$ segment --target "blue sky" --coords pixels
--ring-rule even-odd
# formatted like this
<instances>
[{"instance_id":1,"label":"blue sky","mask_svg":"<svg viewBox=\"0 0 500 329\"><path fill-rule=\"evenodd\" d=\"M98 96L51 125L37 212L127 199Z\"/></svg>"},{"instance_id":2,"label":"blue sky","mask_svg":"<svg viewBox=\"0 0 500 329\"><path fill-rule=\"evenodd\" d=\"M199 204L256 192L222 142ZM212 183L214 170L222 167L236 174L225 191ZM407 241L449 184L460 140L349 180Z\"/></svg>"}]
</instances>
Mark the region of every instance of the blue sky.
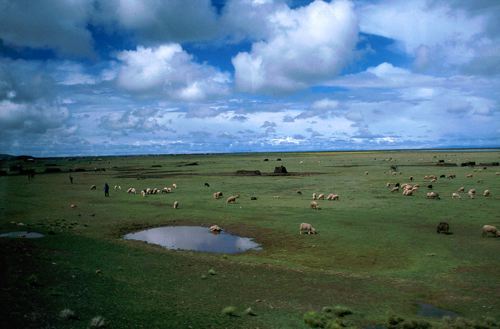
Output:
<instances>
[{"instance_id":1,"label":"blue sky","mask_svg":"<svg viewBox=\"0 0 500 329\"><path fill-rule=\"evenodd\" d=\"M0 153L48 156L103 154L126 154L377 149L450 147L500 147L500 2L495 0L470 1L466 0L313 1L257 0L73 0L0 0Z\"/></svg>"}]
</instances>

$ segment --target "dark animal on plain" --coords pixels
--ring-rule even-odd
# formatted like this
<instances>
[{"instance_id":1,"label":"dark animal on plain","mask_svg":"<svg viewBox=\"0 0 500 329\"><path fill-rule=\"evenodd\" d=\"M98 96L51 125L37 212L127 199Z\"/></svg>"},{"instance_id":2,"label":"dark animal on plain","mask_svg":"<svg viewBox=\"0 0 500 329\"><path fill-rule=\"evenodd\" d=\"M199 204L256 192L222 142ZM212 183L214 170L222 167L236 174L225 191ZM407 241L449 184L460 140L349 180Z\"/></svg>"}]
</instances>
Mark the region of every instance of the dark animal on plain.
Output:
<instances>
[{"instance_id":1,"label":"dark animal on plain","mask_svg":"<svg viewBox=\"0 0 500 329\"><path fill-rule=\"evenodd\" d=\"M210 187L210 184L208 183L204 183L204 186L209 187Z\"/></svg>"},{"instance_id":2,"label":"dark animal on plain","mask_svg":"<svg viewBox=\"0 0 500 329\"><path fill-rule=\"evenodd\" d=\"M302 193L299 189L296 193L300 195L302 195Z\"/></svg>"},{"instance_id":3,"label":"dark animal on plain","mask_svg":"<svg viewBox=\"0 0 500 329\"><path fill-rule=\"evenodd\" d=\"M396 187L400 187L400 183L396 183L395 186Z\"/></svg>"},{"instance_id":4,"label":"dark animal on plain","mask_svg":"<svg viewBox=\"0 0 500 329\"><path fill-rule=\"evenodd\" d=\"M443 233L448 234L449 232L449 224L446 222L440 222L437 227L437 233Z\"/></svg>"},{"instance_id":5,"label":"dark animal on plain","mask_svg":"<svg viewBox=\"0 0 500 329\"><path fill-rule=\"evenodd\" d=\"M427 187L427 188L432 189L433 187L432 183L431 185L430 183Z\"/></svg>"},{"instance_id":6,"label":"dark animal on plain","mask_svg":"<svg viewBox=\"0 0 500 329\"><path fill-rule=\"evenodd\" d=\"M257 197L252 197L249 199L253 200L257 200Z\"/></svg>"},{"instance_id":7,"label":"dark animal on plain","mask_svg":"<svg viewBox=\"0 0 500 329\"><path fill-rule=\"evenodd\" d=\"M441 177L439 178L445 178L447 176L443 174L439 176Z\"/></svg>"}]
</instances>

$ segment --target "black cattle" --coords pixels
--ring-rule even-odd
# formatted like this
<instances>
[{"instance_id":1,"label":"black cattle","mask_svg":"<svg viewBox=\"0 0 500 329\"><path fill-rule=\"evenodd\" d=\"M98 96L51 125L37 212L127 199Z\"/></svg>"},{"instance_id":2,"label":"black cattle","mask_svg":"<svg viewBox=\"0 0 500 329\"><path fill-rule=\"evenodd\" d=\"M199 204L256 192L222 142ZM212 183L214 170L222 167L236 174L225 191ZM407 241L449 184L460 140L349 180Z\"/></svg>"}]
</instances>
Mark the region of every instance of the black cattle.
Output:
<instances>
[{"instance_id":1,"label":"black cattle","mask_svg":"<svg viewBox=\"0 0 500 329\"><path fill-rule=\"evenodd\" d=\"M446 222L440 222L437 227L437 233L440 234L438 233L450 234L449 230L450 228L448 223Z\"/></svg>"}]
</instances>

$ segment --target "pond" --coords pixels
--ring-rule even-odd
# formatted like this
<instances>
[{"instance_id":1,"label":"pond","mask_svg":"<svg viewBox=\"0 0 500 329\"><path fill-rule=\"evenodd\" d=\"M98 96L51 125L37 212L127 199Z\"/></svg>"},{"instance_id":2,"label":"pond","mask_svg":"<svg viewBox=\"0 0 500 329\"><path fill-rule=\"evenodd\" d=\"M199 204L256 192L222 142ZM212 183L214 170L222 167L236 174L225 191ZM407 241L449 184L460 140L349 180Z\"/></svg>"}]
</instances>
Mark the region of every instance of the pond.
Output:
<instances>
[{"instance_id":1,"label":"pond","mask_svg":"<svg viewBox=\"0 0 500 329\"><path fill-rule=\"evenodd\" d=\"M428 317L441 318L445 316L449 317L454 318L458 316L458 314L452 311L441 309L433 305L425 303L419 303L418 306L419 307L417 315Z\"/></svg>"},{"instance_id":2,"label":"pond","mask_svg":"<svg viewBox=\"0 0 500 329\"><path fill-rule=\"evenodd\" d=\"M126 234L123 239L144 241L148 243L159 245L168 249L177 250L188 250L215 253L223 253L230 254L241 253L250 250L262 250L261 246L250 238L242 237L230 234L225 232L215 233L210 232L209 228L198 226L168 226L164 227L159 227L133 233Z\"/></svg>"},{"instance_id":3,"label":"pond","mask_svg":"<svg viewBox=\"0 0 500 329\"><path fill-rule=\"evenodd\" d=\"M40 233L35 232L21 231L14 231L16 232L12 232L2 233L1 232L0 237L13 238L30 238L28 239L35 238L40 238L44 237L44 235Z\"/></svg>"}]
</instances>

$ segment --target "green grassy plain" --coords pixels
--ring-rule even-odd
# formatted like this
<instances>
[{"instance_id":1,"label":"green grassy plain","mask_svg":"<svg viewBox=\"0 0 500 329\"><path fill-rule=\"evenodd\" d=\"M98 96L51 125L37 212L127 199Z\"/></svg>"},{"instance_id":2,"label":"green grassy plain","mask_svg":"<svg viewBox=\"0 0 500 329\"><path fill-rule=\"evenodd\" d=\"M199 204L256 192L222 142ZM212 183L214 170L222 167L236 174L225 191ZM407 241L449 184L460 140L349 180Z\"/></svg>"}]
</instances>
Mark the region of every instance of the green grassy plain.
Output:
<instances>
[{"instance_id":1,"label":"green grassy plain","mask_svg":"<svg viewBox=\"0 0 500 329\"><path fill-rule=\"evenodd\" d=\"M408 319L424 319L439 327L438 319L418 317L418 303L427 303L471 319L486 317L500 318L500 238L481 238L481 228L483 224L500 225L500 167L449 167L435 166L439 159L448 163L500 161L500 152L423 152L349 152L164 156L40 159L33 163L18 162L41 173L50 164L56 164L63 173L37 174L31 183L24 174L0 177L0 232L31 230L47 234L43 239L0 239L0 322L15 328L87 328L91 318L98 315L105 317L110 328L307 328L302 317L305 312L333 305L344 305L353 310L352 323L359 328L383 322L393 313ZM208 225L217 224L229 232L253 238L263 246L263 250L231 255L173 251L135 241L124 241L122 235L142 228L169 225ZM411 175L422 188L412 197L389 192L385 183L408 182ZM126 193L127 188L163 187L178 184L173 193L143 197ZM432 189L441 195L441 200L425 199L428 183L423 176L456 173L457 179L438 179ZM285 165L291 176L243 176L234 174L238 170L260 170L264 175L280 165ZM339 193L340 201L319 201L322 210L313 210L308 207L313 193ZM450 194L462 186L478 190L477 198L452 199ZM312 223L319 235L298 235L301 222ZM435 234L439 221L448 221L453 235ZM79 319L66 321L57 315L65 308L73 310ZM240 317L220 313L226 306L235 306ZM240 193L236 204L225 204L225 197ZM111 186L110 197L105 199L102 188L106 181ZM86 172L71 172L75 184L70 184L68 171L83 167ZM224 199L214 200L211 194L222 190ZM389 173L392 164L403 174L394 176ZM252 307L257 316L244 315L243 310ZM485 188L491 191L491 198L481 196ZM175 200L179 201L180 209L170 207ZM3 161L2 166L8 168L14 161ZM114 191L113 185L121 185L122 191ZM207 275L213 268L217 275ZM104 167L106 171L90 171ZM89 190L94 183L98 190Z\"/></svg>"}]
</instances>

